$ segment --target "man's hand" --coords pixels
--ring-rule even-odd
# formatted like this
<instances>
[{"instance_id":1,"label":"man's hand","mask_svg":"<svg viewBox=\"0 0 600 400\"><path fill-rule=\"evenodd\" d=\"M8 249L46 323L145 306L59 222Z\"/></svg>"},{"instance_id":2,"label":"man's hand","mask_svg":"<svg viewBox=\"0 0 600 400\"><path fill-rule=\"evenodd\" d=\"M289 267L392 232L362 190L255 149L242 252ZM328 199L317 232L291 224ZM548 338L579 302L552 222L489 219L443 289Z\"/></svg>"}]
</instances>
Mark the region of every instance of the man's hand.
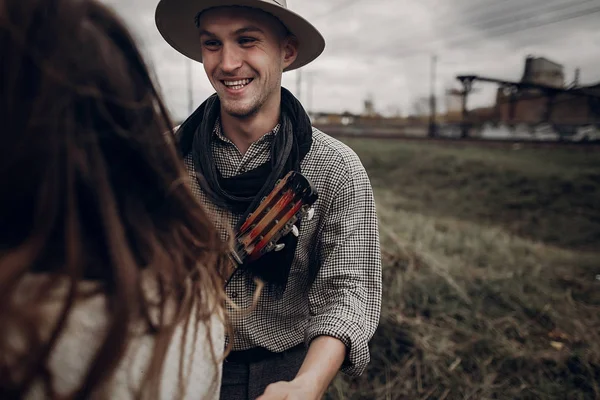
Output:
<instances>
[{"instance_id":1,"label":"man's hand","mask_svg":"<svg viewBox=\"0 0 600 400\"><path fill-rule=\"evenodd\" d=\"M289 382L277 382L268 386L263 395L256 400L318 400L322 397L341 366L346 354L346 347L341 341L332 337L325 336L321 336L314 339L310 345L307 355L295 379Z\"/></svg>"},{"instance_id":2,"label":"man's hand","mask_svg":"<svg viewBox=\"0 0 600 400\"><path fill-rule=\"evenodd\" d=\"M315 400L319 399L318 393L314 393L314 386L312 389L310 386L294 380L295 381L287 382L282 381L271 384L267 387L263 395L262 395L255 400Z\"/></svg>"}]
</instances>

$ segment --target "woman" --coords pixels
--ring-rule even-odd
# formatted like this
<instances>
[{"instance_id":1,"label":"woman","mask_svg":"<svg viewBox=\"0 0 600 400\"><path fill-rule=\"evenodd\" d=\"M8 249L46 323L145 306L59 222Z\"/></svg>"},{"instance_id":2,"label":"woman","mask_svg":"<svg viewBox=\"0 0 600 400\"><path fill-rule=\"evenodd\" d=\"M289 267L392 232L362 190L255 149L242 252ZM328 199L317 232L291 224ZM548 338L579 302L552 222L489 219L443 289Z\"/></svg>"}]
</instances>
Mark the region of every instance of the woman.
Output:
<instances>
[{"instance_id":1,"label":"woman","mask_svg":"<svg viewBox=\"0 0 600 400\"><path fill-rule=\"evenodd\" d=\"M171 142L172 125L133 39L115 15L94 0L0 0L0 305L0 398L171 398L218 399L224 331L224 294L221 276L226 258L225 248L205 212L195 200L187 184L185 171Z\"/></svg>"}]
</instances>

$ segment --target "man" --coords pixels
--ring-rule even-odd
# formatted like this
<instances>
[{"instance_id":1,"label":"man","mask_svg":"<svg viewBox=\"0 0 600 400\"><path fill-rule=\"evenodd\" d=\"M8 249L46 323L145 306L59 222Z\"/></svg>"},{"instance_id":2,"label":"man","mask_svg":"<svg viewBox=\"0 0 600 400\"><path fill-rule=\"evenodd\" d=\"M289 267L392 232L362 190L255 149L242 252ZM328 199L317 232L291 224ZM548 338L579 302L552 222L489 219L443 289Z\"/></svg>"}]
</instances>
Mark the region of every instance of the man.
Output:
<instances>
[{"instance_id":1,"label":"man","mask_svg":"<svg viewBox=\"0 0 600 400\"><path fill-rule=\"evenodd\" d=\"M167 42L184 55L201 62L216 93L207 100L179 127L177 134L194 191L212 214L227 238L227 230L234 230L273 187L276 181L291 170L299 172L312 182L319 196L310 215L272 251L254 263L239 268L227 284L228 295L242 311L230 308L234 332L232 352L224 362L221 395L222 399L320 399L339 370L354 376L362 373L370 359L368 344L378 324L381 304L381 264L375 205L369 179L357 155L347 146L312 127L308 116L296 98L281 86L282 73L304 66L319 56L325 45L322 35L308 22L288 9L284 0L161 0L156 11L157 27ZM267 284L250 312L256 288L255 277Z\"/></svg>"}]
</instances>

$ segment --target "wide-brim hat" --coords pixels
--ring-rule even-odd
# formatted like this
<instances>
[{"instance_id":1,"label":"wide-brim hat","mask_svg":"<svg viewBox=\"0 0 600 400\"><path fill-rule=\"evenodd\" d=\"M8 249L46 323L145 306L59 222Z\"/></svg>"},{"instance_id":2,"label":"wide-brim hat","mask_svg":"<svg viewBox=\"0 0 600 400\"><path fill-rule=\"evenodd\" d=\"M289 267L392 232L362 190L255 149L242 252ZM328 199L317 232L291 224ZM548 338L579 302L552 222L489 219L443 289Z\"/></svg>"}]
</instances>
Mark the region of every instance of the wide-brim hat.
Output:
<instances>
[{"instance_id":1,"label":"wide-brim hat","mask_svg":"<svg viewBox=\"0 0 600 400\"><path fill-rule=\"evenodd\" d=\"M310 23L302 17L287 8L286 0L160 0L156 8L155 19L157 27L163 37L175 50L196 61L202 62L202 55L198 29L196 25L196 17L199 13L214 7L229 6L244 6L259 9L271 14L280 20L284 25L298 39L298 52L296 60L283 71L288 71L302 67L317 58L323 51L325 47L325 40L319 31Z\"/></svg>"}]
</instances>

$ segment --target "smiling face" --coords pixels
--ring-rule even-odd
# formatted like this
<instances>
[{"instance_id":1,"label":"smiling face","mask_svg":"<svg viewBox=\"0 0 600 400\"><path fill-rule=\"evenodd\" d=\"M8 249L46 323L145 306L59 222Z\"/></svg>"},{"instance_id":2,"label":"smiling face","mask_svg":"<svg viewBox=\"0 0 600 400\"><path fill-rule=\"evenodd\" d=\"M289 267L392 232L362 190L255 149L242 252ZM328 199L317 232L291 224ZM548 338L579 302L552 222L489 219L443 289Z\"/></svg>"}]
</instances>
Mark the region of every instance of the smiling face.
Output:
<instances>
[{"instance_id":1,"label":"smiling face","mask_svg":"<svg viewBox=\"0 0 600 400\"><path fill-rule=\"evenodd\" d=\"M205 71L221 102L222 111L238 118L245 118L256 114L264 108L279 107L282 71L295 60L297 54L296 41L276 18L260 10L238 7L220 7L203 12L198 21L202 51L203 64Z\"/></svg>"}]
</instances>

